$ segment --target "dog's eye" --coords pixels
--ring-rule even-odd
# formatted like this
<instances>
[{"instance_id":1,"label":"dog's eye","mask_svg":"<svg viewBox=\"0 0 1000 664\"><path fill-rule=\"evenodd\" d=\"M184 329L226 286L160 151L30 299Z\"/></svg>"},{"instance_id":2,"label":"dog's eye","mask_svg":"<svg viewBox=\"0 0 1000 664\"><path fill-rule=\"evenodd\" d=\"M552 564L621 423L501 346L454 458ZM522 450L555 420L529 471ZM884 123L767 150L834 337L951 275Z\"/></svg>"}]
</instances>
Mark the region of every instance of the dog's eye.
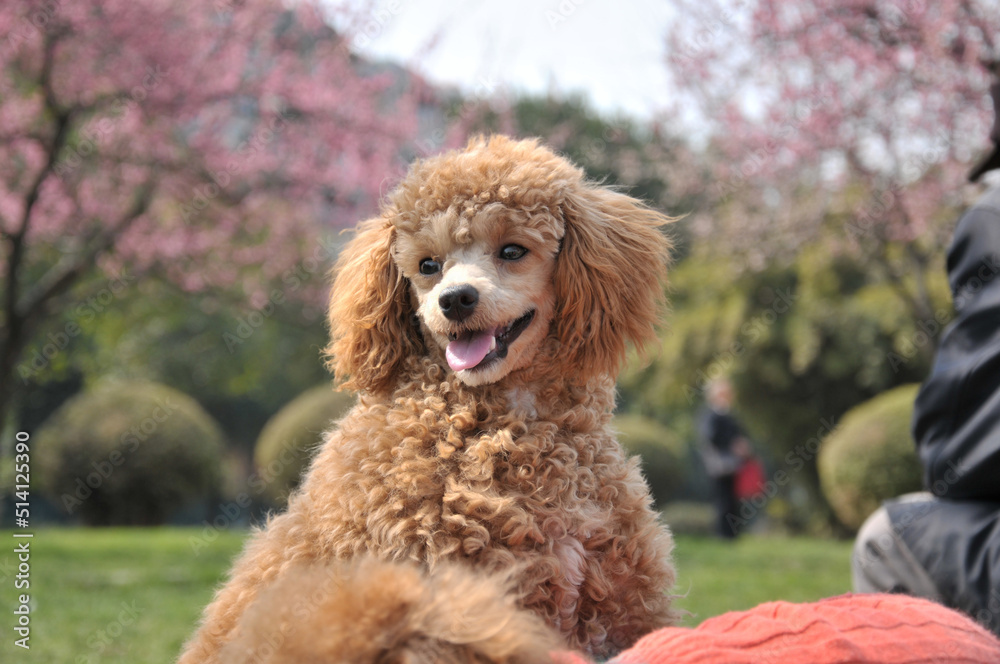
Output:
<instances>
[{"instance_id":1,"label":"dog's eye","mask_svg":"<svg viewBox=\"0 0 1000 664\"><path fill-rule=\"evenodd\" d=\"M507 261L513 261L521 258L528 253L527 249L519 245L514 244L510 244L505 246L500 250L499 255L500 258Z\"/></svg>"},{"instance_id":2,"label":"dog's eye","mask_svg":"<svg viewBox=\"0 0 1000 664\"><path fill-rule=\"evenodd\" d=\"M419 270L422 275L430 276L440 272L441 266L437 261L431 258L425 258L419 262Z\"/></svg>"}]
</instances>

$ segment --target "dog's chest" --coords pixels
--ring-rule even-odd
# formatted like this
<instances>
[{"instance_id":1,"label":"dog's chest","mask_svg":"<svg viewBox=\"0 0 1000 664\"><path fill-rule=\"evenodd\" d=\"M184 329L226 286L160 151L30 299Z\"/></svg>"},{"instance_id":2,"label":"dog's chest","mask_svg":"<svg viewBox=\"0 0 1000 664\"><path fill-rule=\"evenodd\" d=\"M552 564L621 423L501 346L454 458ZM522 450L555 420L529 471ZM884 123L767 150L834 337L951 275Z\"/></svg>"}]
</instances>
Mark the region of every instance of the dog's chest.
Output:
<instances>
[{"instance_id":1,"label":"dog's chest","mask_svg":"<svg viewBox=\"0 0 1000 664\"><path fill-rule=\"evenodd\" d=\"M525 388L511 388L506 395L508 408L513 413L523 413L526 418L534 419L538 417L538 411L536 405L536 397L533 392Z\"/></svg>"},{"instance_id":2,"label":"dog's chest","mask_svg":"<svg viewBox=\"0 0 1000 664\"><path fill-rule=\"evenodd\" d=\"M425 555L476 555L498 545L510 550L558 555L561 569L576 569L580 563L573 547L553 552L553 543L569 537L585 541L613 518L611 508L617 489L607 486L607 471L615 471L617 460L610 447L618 448L606 428L605 403L559 389L530 390L525 387L472 391L450 383L426 381L421 391L400 393L380 404L367 404L345 420L330 455L331 465L339 470L328 481L358 488L348 510L337 509L363 548L374 548L420 558Z\"/></svg>"}]
</instances>

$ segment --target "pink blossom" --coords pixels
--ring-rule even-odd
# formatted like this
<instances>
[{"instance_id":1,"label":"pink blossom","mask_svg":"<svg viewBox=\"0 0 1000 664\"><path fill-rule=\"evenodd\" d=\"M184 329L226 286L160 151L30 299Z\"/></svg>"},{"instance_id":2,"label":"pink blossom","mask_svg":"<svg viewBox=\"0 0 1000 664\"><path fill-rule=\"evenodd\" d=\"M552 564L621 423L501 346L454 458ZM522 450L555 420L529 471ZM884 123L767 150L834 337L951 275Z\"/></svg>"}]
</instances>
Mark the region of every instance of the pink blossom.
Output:
<instances>
[{"instance_id":1,"label":"pink blossom","mask_svg":"<svg viewBox=\"0 0 1000 664\"><path fill-rule=\"evenodd\" d=\"M848 207L865 211L885 191L897 192L883 214L866 216L871 225L861 239L873 247L883 241L941 240L953 222L939 211L960 196L971 161L989 148L987 137L993 110L986 94L990 78L980 62L996 56L1000 31L1000 7L984 0L927 2L895 0L759 0L754 3L732 3L725 0L682 2L681 17L668 36L670 70L681 89L678 104L697 104L711 126L710 150L725 156L711 161L714 181L700 184L702 195L707 188L713 207L697 226L719 246L755 246L772 257L793 252L804 243L824 237L843 201L861 199ZM781 198L777 211L767 206L764 193ZM848 218L841 231L846 235L852 221Z\"/></svg>"}]
</instances>

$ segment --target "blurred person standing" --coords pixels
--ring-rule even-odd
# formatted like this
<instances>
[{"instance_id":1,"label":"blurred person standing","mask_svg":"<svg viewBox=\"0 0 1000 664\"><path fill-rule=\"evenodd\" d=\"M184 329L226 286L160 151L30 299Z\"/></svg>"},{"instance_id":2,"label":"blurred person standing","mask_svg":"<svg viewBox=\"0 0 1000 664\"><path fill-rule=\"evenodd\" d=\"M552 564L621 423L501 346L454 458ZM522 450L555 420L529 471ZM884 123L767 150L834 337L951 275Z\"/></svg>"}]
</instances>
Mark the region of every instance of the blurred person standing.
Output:
<instances>
[{"instance_id":1,"label":"blurred person standing","mask_svg":"<svg viewBox=\"0 0 1000 664\"><path fill-rule=\"evenodd\" d=\"M725 539L734 539L738 534L736 526L739 520L737 514L736 475L752 455L752 448L738 421L731 412L733 397L733 387L727 378L713 380L706 388L706 404L697 415L697 430L699 438L699 451L707 472L712 480L716 513L716 534Z\"/></svg>"}]
</instances>

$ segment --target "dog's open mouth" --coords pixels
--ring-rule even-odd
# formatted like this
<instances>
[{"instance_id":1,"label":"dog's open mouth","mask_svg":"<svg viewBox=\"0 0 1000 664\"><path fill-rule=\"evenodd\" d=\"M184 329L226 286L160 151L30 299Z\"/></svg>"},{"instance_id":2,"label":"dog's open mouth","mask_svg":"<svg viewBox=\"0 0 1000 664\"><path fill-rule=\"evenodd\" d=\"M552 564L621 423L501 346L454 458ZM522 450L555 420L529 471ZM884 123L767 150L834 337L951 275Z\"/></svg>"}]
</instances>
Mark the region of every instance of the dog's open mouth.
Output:
<instances>
[{"instance_id":1,"label":"dog's open mouth","mask_svg":"<svg viewBox=\"0 0 1000 664\"><path fill-rule=\"evenodd\" d=\"M536 310L532 310L517 319L505 325L485 330L472 330L449 334L449 342L446 349L446 358L449 365L454 371L482 368L494 361L506 357L510 345L530 325Z\"/></svg>"}]
</instances>

